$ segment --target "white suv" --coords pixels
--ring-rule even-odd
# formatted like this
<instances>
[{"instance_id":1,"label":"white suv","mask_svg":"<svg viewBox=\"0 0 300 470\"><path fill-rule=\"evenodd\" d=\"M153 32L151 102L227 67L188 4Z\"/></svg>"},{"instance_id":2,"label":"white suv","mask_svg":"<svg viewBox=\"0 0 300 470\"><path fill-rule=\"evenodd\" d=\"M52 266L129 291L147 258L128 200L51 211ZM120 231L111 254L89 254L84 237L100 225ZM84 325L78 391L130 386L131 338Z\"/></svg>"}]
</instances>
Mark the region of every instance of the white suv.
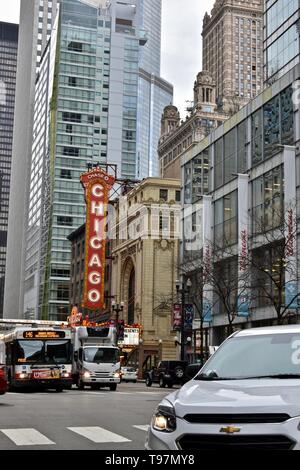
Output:
<instances>
[{"instance_id":1,"label":"white suv","mask_svg":"<svg viewBox=\"0 0 300 470\"><path fill-rule=\"evenodd\" d=\"M151 422L146 441L146 450L189 450L258 449L281 450L300 449L300 325L273 327L243 330L235 333L228 338L194 378L177 391L169 395L159 404Z\"/></svg>"}]
</instances>

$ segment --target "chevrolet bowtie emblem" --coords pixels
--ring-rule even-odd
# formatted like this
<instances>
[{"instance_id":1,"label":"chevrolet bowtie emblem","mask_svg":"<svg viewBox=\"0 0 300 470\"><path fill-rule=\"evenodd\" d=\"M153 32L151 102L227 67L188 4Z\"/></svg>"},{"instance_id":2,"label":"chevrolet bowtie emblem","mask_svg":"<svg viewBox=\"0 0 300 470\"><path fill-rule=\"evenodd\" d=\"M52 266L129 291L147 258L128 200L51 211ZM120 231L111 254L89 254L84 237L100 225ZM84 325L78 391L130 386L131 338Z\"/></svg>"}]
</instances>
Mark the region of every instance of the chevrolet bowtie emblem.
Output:
<instances>
[{"instance_id":1,"label":"chevrolet bowtie emblem","mask_svg":"<svg viewBox=\"0 0 300 470\"><path fill-rule=\"evenodd\" d=\"M242 429L234 426L226 426L228 427L224 427L220 429L220 433L224 433L229 434L239 433L241 430Z\"/></svg>"}]
</instances>

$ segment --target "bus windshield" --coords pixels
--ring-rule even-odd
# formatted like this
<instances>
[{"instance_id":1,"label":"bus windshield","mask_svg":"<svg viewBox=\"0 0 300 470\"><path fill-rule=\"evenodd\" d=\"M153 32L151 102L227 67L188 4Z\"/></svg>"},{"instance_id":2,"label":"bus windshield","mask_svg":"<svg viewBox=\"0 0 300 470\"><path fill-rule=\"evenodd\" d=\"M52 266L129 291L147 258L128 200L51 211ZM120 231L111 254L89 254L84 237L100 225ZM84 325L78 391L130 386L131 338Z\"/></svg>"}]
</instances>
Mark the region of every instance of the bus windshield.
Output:
<instances>
[{"instance_id":1,"label":"bus windshield","mask_svg":"<svg viewBox=\"0 0 300 470\"><path fill-rule=\"evenodd\" d=\"M118 349L114 348L109 348L87 347L89 348L84 348L84 356L83 358L85 362L92 363L115 363L119 361L120 360L119 351Z\"/></svg>"},{"instance_id":2,"label":"bus windshield","mask_svg":"<svg viewBox=\"0 0 300 470\"><path fill-rule=\"evenodd\" d=\"M38 364L46 363L71 363L70 344L70 340L50 340L46 341L34 340L20 340L16 342L16 363L40 363Z\"/></svg>"}]
</instances>

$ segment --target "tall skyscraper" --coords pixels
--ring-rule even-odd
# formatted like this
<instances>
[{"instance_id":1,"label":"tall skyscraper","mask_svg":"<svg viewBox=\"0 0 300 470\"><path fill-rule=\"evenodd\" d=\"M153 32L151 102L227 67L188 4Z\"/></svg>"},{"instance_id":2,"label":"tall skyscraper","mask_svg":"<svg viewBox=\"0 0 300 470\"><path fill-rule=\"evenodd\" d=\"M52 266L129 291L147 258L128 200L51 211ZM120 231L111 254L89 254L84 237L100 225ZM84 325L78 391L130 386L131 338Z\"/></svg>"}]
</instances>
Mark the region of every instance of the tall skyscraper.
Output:
<instances>
[{"instance_id":1,"label":"tall skyscraper","mask_svg":"<svg viewBox=\"0 0 300 470\"><path fill-rule=\"evenodd\" d=\"M240 107L245 104L262 90L263 80L263 0L216 0L214 7L210 15L206 13L203 23L203 69L209 72L216 83L218 104L222 104L225 112L234 112Z\"/></svg>"},{"instance_id":2,"label":"tall skyscraper","mask_svg":"<svg viewBox=\"0 0 300 470\"><path fill-rule=\"evenodd\" d=\"M31 152L33 121L33 111L37 66L49 38L56 15L57 0L21 0L17 72L16 95L11 174L7 248L7 259L5 277L4 306L4 316L14 318L20 316L23 308L23 286L22 275L24 268L25 236L24 228L26 224L26 217L29 193L31 161Z\"/></svg>"},{"instance_id":3,"label":"tall skyscraper","mask_svg":"<svg viewBox=\"0 0 300 470\"><path fill-rule=\"evenodd\" d=\"M300 56L299 41L299 37L300 5L298 0L266 0L265 5L265 14L264 21L265 25L264 48L264 77L266 85L271 84L295 66L299 61Z\"/></svg>"},{"instance_id":4,"label":"tall skyscraper","mask_svg":"<svg viewBox=\"0 0 300 470\"><path fill-rule=\"evenodd\" d=\"M51 37L42 57L36 82L28 217L27 223L24 278L25 284L22 315L35 317L61 319L67 315L69 309L70 245L66 236L84 222L86 209L79 175L86 170L89 163L109 163L117 165L119 176L136 178L138 170L137 151L137 122L140 111L139 100L144 101L144 93L140 93L139 80L141 72L140 59L149 36L140 27L141 10L139 0L134 0L129 3L113 1L98 3L94 7L91 1L63 0ZM151 63L144 62L151 70Z\"/></svg>"},{"instance_id":5,"label":"tall skyscraper","mask_svg":"<svg viewBox=\"0 0 300 470\"><path fill-rule=\"evenodd\" d=\"M16 81L18 38L18 25L14 24L0 22L0 318L2 317L3 311L4 290L5 278L6 252L8 219L10 178L12 153L13 130Z\"/></svg>"},{"instance_id":6,"label":"tall skyscraper","mask_svg":"<svg viewBox=\"0 0 300 470\"><path fill-rule=\"evenodd\" d=\"M22 44L18 69L20 79L17 106L19 116L30 115L26 122L20 118L15 122L16 136L14 155L13 191L19 190L11 209L9 247L11 261L7 269L8 284L5 293L5 315L11 317L26 315L49 315L53 318L65 310L69 273L63 269L69 264L68 247L64 244L66 234L83 222L84 208L81 189L78 183L80 172L85 171L88 161L116 163L120 175L129 178L140 178L157 165L157 147L160 125L160 109L172 101L172 86L158 77L160 57L161 0L157 1L150 6L141 0L119 2L115 0L61 0L61 35L59 39L60 57L56 56L56 72L53 90L49 84L51 63L46 64L53 52L53 42L45 49L50 23L44 16L50 17L52 30L58 2L52 3L52 9L45 11L45 3L31 0L23 0L21 4ZM49 272L51 261L45 250L47 235L46 229L39 245L37 237L42 235L33 229L34 224L48 224L55 240L50 242L51 249L60 251L53 258L63 263ZM34 169L39 159L36 155L41 149L41 144L48 153L52 166L43 165L38 171ZM36 128L37 121L44 127L43 133L50 132L53 155L49 153L49 143L38 143L40 128ZM37 294L32 284L35 275L34 286L56 276L56 287L47 292L41 287ZM52 95L56 98L49 103L50 114L45 116L45 107L40 105ZM143 73L153 85L144 91L140 77ZM47 187L47 171L60 180ZM41 88L42 80L46 80L50 96L45 97ZM42 58L36 80L36 66L38 62L38 50ZM36 185L37 179L42 177L43 192ZM53 103L58 106L54 123ZM51 295L54 300L51 308L45 307L49 304ZM35 128L31 117L35 111ZM27 226L27 233L18 228ZM33 221L32 216L37 209L37 214ZM84 38L83 27L88 37ZM36 96L33 89L36 81ZM41 211L36 207L39 201ZM59 195L58 188L64 193Z\"/></svg>"},{"instance_id":7,"label":"tall skyscraper","mask_svg":"<svg viewBox=\"0 0 300 470\"><path fill-rule=\"evenodd\" d=\"M159 168L158 154L157 150L160 134L160 120L165 106L172 104L173 100L173 89L171 85L160 77L161 47L161 18L162 0L140 0L140 14L141 18L140 22L141 26L147 33L148 38L147 42L141 51L141 55L139 67L138 115L137 138L137 178L142 179L149 176L159 176Z\"/></svg>"}]
</instances>

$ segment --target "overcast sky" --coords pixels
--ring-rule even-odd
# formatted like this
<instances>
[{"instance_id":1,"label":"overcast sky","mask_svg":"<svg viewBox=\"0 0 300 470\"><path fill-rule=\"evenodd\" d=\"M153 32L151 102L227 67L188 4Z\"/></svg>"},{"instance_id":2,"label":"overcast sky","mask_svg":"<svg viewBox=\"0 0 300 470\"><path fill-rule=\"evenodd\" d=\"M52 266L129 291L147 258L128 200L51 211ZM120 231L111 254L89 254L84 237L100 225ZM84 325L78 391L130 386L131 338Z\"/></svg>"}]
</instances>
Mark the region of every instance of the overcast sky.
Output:
<instances>
[{"instance_id":1,"label":"overcast sky","mask_svg":"<svg viewBox=\"0 0 300 470\"><path fill-rule=\"evenodd\" d=\"M210 11L214 4L214 0L162 0L163 4L162 39L162 63L161 76L170 82L174 85L174 103L180 110L182 119L185 117L186 100L192 100L193 96L193 86L196 75L201 70L202 58L202 49L201 40L202 22L205 11ZM0 21L19 22L19 8L20 0L1 0L0 5Z\"/></svg>"}]
</instances>

